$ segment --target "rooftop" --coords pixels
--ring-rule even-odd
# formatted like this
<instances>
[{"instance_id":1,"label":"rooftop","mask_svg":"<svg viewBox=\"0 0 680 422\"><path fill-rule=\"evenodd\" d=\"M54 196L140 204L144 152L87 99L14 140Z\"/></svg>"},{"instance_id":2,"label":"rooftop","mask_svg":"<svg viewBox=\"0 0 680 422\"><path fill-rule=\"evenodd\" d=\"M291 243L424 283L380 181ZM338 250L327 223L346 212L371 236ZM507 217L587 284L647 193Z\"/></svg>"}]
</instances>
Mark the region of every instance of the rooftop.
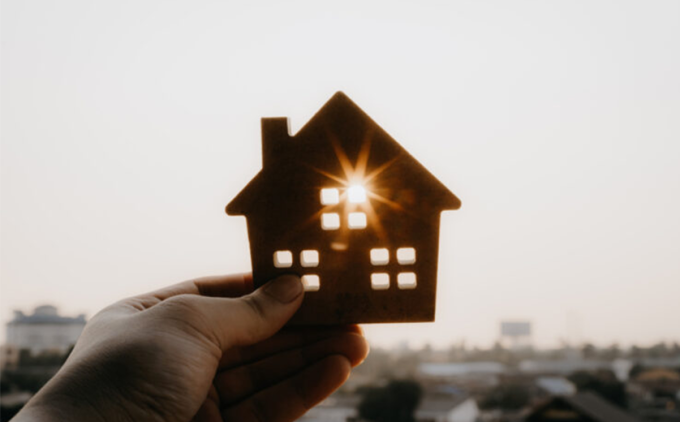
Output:
<instances>
[{"instance_id":1,"label":"rooftop","mask_svg":"<svg viewBox=\"0 0 680 422\"><path fill-rule=\"evenodd\" d=\"M57 307L50 305L43 305L35 308L33 314L24 314L22 311L14 310L14 318L7 325L30 324L79 324L84 325L86 322L85 315L81 314L75 317L59 316Z\"/></svg>"}]
</instances>

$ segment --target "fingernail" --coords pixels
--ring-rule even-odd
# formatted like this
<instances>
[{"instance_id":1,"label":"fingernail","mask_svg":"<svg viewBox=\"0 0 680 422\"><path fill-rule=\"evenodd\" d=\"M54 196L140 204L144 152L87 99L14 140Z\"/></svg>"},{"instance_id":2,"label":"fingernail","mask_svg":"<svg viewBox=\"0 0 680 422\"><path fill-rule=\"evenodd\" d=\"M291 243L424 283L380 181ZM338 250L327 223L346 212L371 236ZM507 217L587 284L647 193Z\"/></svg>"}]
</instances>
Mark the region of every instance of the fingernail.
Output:
<instances>
[{"instance_id":1,"label":"fingernail","mask_svg":"<svg viewBox=\"0 0 680 422\"><path fill-rule=\"evenodd\" d=\"M264 288L266 293L283 303L289 303L296 299L303 291L302 283L299 277L292 275L283 275L267 283Z\"/></svg>"}]
</instances>

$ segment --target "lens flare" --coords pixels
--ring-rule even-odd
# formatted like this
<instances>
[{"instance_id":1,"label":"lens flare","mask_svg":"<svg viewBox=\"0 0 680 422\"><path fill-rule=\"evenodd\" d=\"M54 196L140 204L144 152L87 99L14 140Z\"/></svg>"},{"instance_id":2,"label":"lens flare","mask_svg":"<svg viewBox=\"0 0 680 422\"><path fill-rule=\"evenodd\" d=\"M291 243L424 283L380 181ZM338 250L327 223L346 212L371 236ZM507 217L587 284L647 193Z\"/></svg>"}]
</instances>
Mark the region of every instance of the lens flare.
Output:
<instances>
[{"instance_id":1,"label":"lens flare","mask_svg":"<svg viewBox=\"0 0 680 422\"><path fill-rule=\"evenodd\" d=\"M366 190L363 186L359 185L352 185L347 190L348 194L348 198L350 203L362 203L366 202Z\"/></svg>"}]
</instances>

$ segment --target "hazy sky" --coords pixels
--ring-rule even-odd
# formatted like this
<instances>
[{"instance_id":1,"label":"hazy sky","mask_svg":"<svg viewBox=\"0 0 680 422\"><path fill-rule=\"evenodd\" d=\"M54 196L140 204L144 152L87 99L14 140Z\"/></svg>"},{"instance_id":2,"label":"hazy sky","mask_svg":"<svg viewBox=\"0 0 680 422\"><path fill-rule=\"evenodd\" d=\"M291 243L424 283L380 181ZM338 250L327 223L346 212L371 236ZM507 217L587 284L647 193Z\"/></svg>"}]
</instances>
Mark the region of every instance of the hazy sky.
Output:
<instances>
[{"instance_id":1,"label":"hazy sky","mask_svg":"<svg viewBox=\"0 0 680 422\"><path fill-rule=\"evenodd\" d=\"M90 314L117 299L196 276L247 271L250 267L245 219L225 216L224 206L259 170L261 161L259 119L264 116L290 116L294 132L336 91L341 89L462 199L462 209L443 214L436 324L368 326L368 335L374 344L391 345L401 340L445 346L464 339L470 344L488 345L496 339L500 319L533 320L536 344L550 346L564 339L602 344L680 340L680 1L288 1L38 1L6 0L2 2L1 299L0 321L8 321L14 308L28 310L41 303L58 303L64 312Z\"/></svg>"}]
</instances>

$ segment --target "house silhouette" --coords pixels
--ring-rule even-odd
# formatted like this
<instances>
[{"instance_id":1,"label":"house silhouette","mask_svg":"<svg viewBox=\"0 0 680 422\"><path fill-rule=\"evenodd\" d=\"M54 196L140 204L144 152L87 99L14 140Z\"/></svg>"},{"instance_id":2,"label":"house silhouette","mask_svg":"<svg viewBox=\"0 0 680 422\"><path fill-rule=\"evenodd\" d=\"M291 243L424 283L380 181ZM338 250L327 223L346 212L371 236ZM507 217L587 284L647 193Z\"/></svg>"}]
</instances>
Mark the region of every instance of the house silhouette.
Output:
<instances>
[{"instance_id":1,"label":"house silhouette","mask_svg":"<svg viewBox=\"0 0 680 422\"><path fill-rule=\"evenodd\" d=\"M287 118L262 118L263 168L226 207L228 215L244 215L247 221L254 281L256 288L280 274L293 273L300 275L307 291L303 304L291 321L296 324L321 324L434 321L435 308L440 212L460 208L460 200L440 182L342 92L337 92L296 135L290 136Z\"/></svg>"}]
</instances>

